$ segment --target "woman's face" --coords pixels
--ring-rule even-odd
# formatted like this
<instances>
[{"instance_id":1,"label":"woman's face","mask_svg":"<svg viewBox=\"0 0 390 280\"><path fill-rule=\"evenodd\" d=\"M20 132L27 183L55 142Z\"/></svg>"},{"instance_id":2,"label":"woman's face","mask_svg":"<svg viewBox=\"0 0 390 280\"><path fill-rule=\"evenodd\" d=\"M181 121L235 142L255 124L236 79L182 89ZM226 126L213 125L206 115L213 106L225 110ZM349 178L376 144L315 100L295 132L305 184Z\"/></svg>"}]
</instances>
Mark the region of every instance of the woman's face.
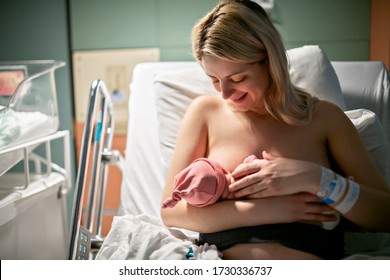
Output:
<instances>
[{"instance_id":1,"label":"woman's face","mask_svg":"<svg viewBox=\"0 0 390 280\"><path fill-rule=\"evenodd\" d=\"M226 61L212 56L207 55L202 58L201 64L204 70L211 79L216 90L221 93L222 97L229 102L239 111L254 111L263 114L265 113L264 100L265 95L270 86L270 76L267 63L238 63Z\"/></svg>"}]
</instances>

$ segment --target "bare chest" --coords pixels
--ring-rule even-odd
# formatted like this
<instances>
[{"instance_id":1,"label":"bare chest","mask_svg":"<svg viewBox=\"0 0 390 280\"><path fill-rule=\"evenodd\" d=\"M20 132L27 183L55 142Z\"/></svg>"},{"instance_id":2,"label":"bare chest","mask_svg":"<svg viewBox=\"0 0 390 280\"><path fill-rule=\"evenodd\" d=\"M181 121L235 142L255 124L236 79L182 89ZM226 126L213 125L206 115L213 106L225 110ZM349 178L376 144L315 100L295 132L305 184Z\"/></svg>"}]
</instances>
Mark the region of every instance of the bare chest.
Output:
<instances>
[{"instance_id":1,"label":"bare chest","mask_svg":"<svg viewBox=\"0 0 390 280\"><path fill-rule=\"evenodd\" d=\"M209 129L209 136L208 157L221 163L229 170L233 170L239 164L248 156L253 154L260 158L263 150L272 154L285 157L306 160L321 163L327 162L327 154L325 141L321 134L319 129L312 125L298 126L294 126L281 123L270 117L266 118L244 118L241 116L232 117L223 119L225 121L211 122Z\"/></svg>"}]
</instances>

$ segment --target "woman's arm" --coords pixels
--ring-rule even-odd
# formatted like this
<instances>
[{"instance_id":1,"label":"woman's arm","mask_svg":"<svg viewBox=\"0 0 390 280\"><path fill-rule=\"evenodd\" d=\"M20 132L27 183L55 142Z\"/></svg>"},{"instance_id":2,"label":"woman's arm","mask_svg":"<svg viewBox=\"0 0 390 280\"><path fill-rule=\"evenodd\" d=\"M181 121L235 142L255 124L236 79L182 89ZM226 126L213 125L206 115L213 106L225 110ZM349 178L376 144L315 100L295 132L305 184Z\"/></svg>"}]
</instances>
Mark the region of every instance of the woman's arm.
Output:
<instances>
[{"instance_id":1,"label":"woman's arm","mask_svg":"<svg viewBox=\"0 0 390 280\"><path fill-rule=\"evenodd\" d=\"M354 205L344 216L351 221L367 229L382 231L390 231L390 197L389 188L385 180L376 167L353 124L339 108L329 103L325 103L319 110L321 125L326 131L328 147L331 155L344 176L353 178L359 184L360 192L358 199ZM242 164L231 174L236 177L240 177L245 174L252 174L229 186L231 191L237 191L236 197L248 195L253 198L289 194L299 192L306 192L318 194L322 173L320 165L314 163L292 159L278 158L263 152L264 160L256 160L249 164ZM337 201L334 206L338 205Z\"/></svg>"},{"instance_id":2,"label":"woman's arm","mask_svg":"<svg viewBox=\"0 0 390 280\"><path fill-rule=\"evenodd\" d=\"M338 107L329 105L323 109L327 110L328 118L332 118L327 122L328 136L328 143L330 151L334 159L344 176L351 177L360 185L360 194L353 208L344 215L349 220L367 229L381 231L390 231L390 189L386 181L377 168L366 148L358 132L355 127L346 115Z\"/></svg>"},{"instance_id":3,"label":"woman's arm","mask_svg":"<svg viewBox=\"0 0 390 280\"><path fill-rule=\"evenodd\" d=\"M253 198L270 197L281 196L299 191L309 192L314 195L320 190L320 185L322 174L322 168L320 165L310 162L272 156L264 152L264 159L259 159L252 162L240 165L233 173L234 175L241 176L241 174L251 174L237 182L236 186L240 187L240 185L248 186L239 190L235 195L239 197L248 195ZM353 208L343 215L348 219L365 228L376 231L389 231L389 214L390 196L388 191L378 189L364 185L360 183L360 192L359 197ZM338 205L337 201L334 206Z\"/></svg>"},{"instance_id":4,"label":"woman's arm","mask_svg":"<svg viewBox=\"0 0 390 280\"><path fill-rule=\"evenodd\" d=\"M183 200L179 201L174 208L161 208L161 215L165 225L172 227L179 227L201 232L214 232L239 227L275 223L282 223L293 222L302 220L318 222L331 220L333 218L320 213L331 210L329 206L317 203L319 199L312 195L300 193L289 196L280 196L272 198L236 201L230 200L218 202L213 205L205 207L195 207L188 204ZM177 137L175 149L166 181L162 199L171 196L173 189L174 176L182 170L198 157L207 157L208 141L208 121L217 110L220 103L215 102L215 98L209 97L201 97L192 102L183 119L180 130Z\"/></svg>"}]
</instances>

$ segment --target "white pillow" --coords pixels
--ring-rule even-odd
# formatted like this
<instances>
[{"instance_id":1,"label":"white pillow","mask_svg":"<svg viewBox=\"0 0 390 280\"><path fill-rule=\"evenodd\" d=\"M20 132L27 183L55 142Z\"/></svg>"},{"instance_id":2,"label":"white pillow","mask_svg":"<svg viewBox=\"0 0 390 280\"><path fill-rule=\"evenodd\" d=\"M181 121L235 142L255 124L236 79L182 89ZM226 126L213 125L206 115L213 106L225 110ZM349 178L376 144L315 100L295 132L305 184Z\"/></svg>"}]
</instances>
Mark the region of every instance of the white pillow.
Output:
<instances>
[{"instance_id":1,"label":"white pillow","mask_svg":"<svg viewBox=\"0 0 390 280\"><path fill-rule=\"evenodd\" d=\"M196 98L202 95L217 95L218 93L214 88L209 77L204 72L197 62L193 66L183 69L164 72L157 74L155 79L154 88L156 95L156 101L158 125L160 146L162 154L164 167L164 176L170 163L176 140L176 136L178 132L182 119L190 103Z\"/></svg>"},{"instance_id":2,"label":"white pillow","mask_svg":"<svg viewBox=\"0 0 390 280\"><path fill-rule=\"evenodd\" d=\"M363 141L366 148L372 157L378 168L389 184L390 184L390 169L389 148L386 136L383 128L378 118L375 113L369 110L365 109L357 109L355 110L345 111L346 114L350 119L357 129Z\"/></svg>"},{"instance_id":3,"label":"white pillow","mask_svg":"<svg viewBox=\"0 0 390 280\"><path fill-rule=\"evenodd\" d=\"M337 75L326 54L319 46L314 46L310 45L288 50L287 55L289 59L289 71L292 83L296 86L313 95L321 99L336 103L344 112L347 108L342 93L341 87Z\"/></svg>"}]
</instances>

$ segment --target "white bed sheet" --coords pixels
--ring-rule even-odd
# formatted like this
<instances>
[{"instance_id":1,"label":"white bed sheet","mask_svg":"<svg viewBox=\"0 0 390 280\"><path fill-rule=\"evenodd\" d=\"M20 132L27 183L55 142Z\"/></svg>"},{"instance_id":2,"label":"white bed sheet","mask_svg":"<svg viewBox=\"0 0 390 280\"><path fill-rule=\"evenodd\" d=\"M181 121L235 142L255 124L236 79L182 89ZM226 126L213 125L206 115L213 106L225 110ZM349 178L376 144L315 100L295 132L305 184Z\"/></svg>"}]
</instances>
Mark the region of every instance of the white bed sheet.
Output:
<instances>
[{"instance_id":1,"label":"white bed sheet","mask_svg":"<svg viewBox=\"0 0 390 280\"><path fill-rule=\"evenodd\" d=\"M215 245L196 245L196 240L186 235L181 231L177 229L169 229L163 226L160 220L149 215L126 215L115 217L113 221L113 228L105 239L102 247L95 259L102 260L201 260L221 260L221 254L217 249Z\"/></svg>"},{"instance_id":2,"label":"white bed sheet","mask_svg":"<svg viewBox=\"0 0 390 280\"><path fill-rule=\"evenodd\" d=\"M366 62L356 61L351 61L347 62L331 62L339 79L343 92L344 99L349 110L364 108L375 112L381 123L390 147L390 79L389 74L383 62L375 61ZM355 95L357 91L359 91L359 96Z\"/></svg>"},{"instance_id":3,"label":"white bed sheet","mask_svg":"<svg viewBox=\"0 0 390 280\"><path fill-rule=\"evenodd\" d=\"M118 215L129 214L135 215L144 214L148 214L154 217L160 217L160 204L155 202L160 201L162 193L162 187L164 184L163 163L163 159L158 138L158 125L155 95L153 87L154 78L160 71L174 69L180 65L180 67L189 67L194 64L191 62L161 62L157 63L143 63L136 66L133 72L133 81L129 88L131 92L129 106L130 118L127 137L125 157L120 207L118 211Z\"/></svg>"}]
</instances>

